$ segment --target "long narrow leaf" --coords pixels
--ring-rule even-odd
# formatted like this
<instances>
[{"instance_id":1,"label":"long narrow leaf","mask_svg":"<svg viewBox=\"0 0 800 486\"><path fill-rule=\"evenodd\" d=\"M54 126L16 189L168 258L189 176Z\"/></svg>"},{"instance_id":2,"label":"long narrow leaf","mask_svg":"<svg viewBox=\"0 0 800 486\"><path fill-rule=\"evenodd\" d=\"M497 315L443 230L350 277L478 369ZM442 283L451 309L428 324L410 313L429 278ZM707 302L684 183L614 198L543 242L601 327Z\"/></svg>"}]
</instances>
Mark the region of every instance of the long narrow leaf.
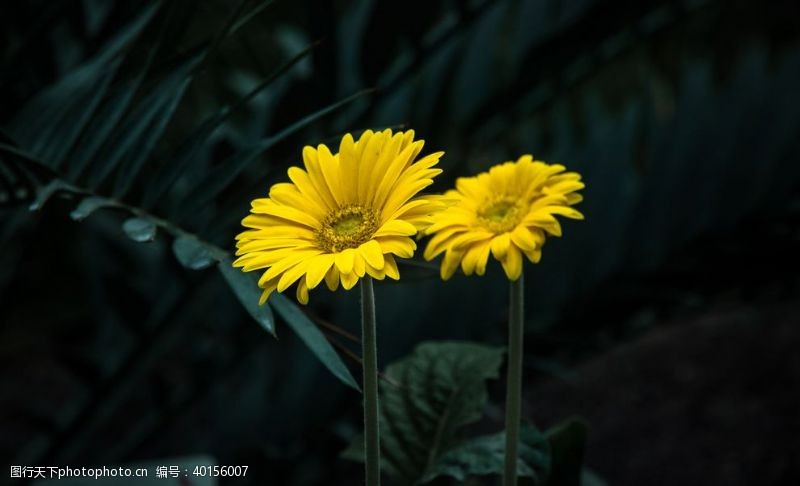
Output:
<instances>
[{"instance_id":1,"label":"long narrow leaf","mask_svg":"<svg viewBox=\"0 0 800 486\"><path fill-rule=\"evenodd\" d=\"M151 185L145 195L144 206L149 208L174 184L178 177L184 173L205 143L207 143L211 136L234 112L242 107L249 101L270 85L298 62L307 56L317 44L312 44L297 54L277 69L268 77L240 99L231 108L223 107L215 114L209 117L196 129L186 139L177 151L173 160L161 173L159 179Z\"/></svg>"},{"instance_id":2,"label":"long narrow leaf","mask_svg":"<svg viewBox=\"0 0 800 486\"><path fill-rule=\"evenodd\" d=\"M273 4L275 0L265 0L253 8L246 14L241 17L232 27L230 30L230 34L234 34L248 23L265 9Z\"/></svg>"},{"instance_id":3,"label":"long narrow leaf","mask_svg":"<svg viewBox=\"0 0 800 486\"><path fill-rule=\"evenodd\" d=\"M155 4L144 9L143 13L127 26L93 58L64 77L29 101L9 125L9 129L17 142L33 154L40 156L42 161L54 167L58 165L76 139L98 105L118 65L120 54L140 33L148 23L157 9Z\"/></svg>"},{"instance_id":4,"label":"long narrow leaf","mask_svg":"<svg viewBox=\"0 0 800 486\"><path fill-rule=\"evenodd\" d=\"M281 294L273 293L269 300L274 310L278 312L292 329L330 372L345 384L355 389L361 390L349 370L324 335L305 314L303 311Z\"/></svg>"},{"instance_id":5,"label":"long narrow leaf","mask_svg":"<svg viewBox=\"0 0 800 486\"><path fill-rule=\"evenodd\" d=\"M149 51L145 61L134 77L121 83L114 91L114 93L106 102L87 130L82 143L68 164L68 177L72 180L76 180L86 169L91 163L98 151L107 141L119 124L139 90L155 59L157 53L160 49L164 42L166 30L170 27L170 21L174 14L174 7L162 23L156 41Z\"/></svg>"},{"instance_id":6,"label":"long narrow leaf","mask_svg":"<svg viewBox=\"0 0 800 486\"><path fill-rule=\"evenodd\" d=\"M113 136L96 162L96 169L91 172L88 182L91 187L97 187L111 175L126 159L130 160L122 177L133 177L140 166L141 162L150 153L144 153L159 139L183 92L194 68L200 60L200 56L196 54L187 58L163 80L153 88L150 92L139 104Z\"/></svg>"},{"instance_id":7,"label":"long narrow leaf","mask_svg":"<svg viewBox=\"0 0 800 486\"><path fill-rule=\"evenodd\" d=\"M196 209L212 201L251 163L273 146L317 120L335 111L339 108L363 96L372 92L372 90L364 90L332 104L309 115L282 130L273 136L264 139L242 150L225 161L216 169L210 172L206 176L184 200L184 205L190 205Z\"/></svg>"}]
</instances>

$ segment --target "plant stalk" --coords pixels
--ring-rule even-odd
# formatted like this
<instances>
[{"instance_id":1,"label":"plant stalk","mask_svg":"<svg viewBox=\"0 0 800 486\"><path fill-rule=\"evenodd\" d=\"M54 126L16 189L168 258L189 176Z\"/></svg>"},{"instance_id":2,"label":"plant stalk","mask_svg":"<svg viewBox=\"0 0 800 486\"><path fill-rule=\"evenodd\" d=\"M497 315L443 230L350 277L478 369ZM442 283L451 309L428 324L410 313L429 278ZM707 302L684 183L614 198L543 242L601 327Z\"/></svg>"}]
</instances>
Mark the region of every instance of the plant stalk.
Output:
<instances>
[{"instance_id":1,"label":"plant stalk","mask_svg":"<svg viewBox=\"0 0 800 486\"><path fill-rule=\"evenodd\" d=\"M510 283L509 328L508 362L507 371L506 422L505 432L506 434L505 463L503 479L503 486L517 486L517 466L520 435L522 381L523 351L524 311L524 280L522 274L519 279Z\"/></svg>"},{"instance_id":2,"label":"plant stalk","mask_svg":"<svg viewBox=\"0 0 800 486\"><path fill-rule=\"evenodd\" d=\"M365 460L366 486L380 486L380 450L379 427L378 376L376 334L376 320L373 281L368 275L361 279L362 321L363 377Z\"/></svg>"}]
</instances>

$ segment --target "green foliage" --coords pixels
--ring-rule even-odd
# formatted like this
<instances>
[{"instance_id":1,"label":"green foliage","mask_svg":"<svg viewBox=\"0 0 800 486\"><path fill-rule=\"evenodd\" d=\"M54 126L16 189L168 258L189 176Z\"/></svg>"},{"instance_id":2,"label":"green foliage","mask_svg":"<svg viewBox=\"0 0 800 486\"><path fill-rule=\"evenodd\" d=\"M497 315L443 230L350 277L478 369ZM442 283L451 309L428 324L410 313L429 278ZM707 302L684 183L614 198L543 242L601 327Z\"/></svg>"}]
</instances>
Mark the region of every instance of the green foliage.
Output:
<instances>
[{"instance_id":1,"label":"green foliage","mask_svg":"<svg viewBox=\"0 0 800 486\"><path fill-rule=\"evenodd\" d=\"M318 328L299 307L282 295L274 292L270 298L272 307L282 316L293 330L331 373L347 385L357 390L359 388L354 378L339 356Z\"/></svg>"},{"instance_id":2,"label":"green foliage","mask_svg":"<svg viewBox=\"0 0 800 486\"><path fill-rule=\"evenodd\" d=\"M485 380L497 378L504 350L476 344L459 342L421 343L410 356L389 365L386 372L388 380L380 383L380 393L382 468L401 484L414 485L443 473L456 470L451 456L443 466L438 463L451 452L460 458L466 457L470 451L456 452L462 445L462 428L479 420L488 399ZM358 461L362 456L362 440L357 438L343 456ZM460 470L469 471L469 465L464 464Z\"/></svg>"},{"instance_id":3,"label":"green foliage","mask_svg":"<svg viewBox=\"0 0 800 486\"><path fill-rule=\"evenodd\" d=\"M136 243L154 241L160 228L172 239L173 254L182 266L191 270L203 270L217 263L224 278L248 313L268 332L275 334L274 319L270 307L259 308L257 281L230 269L228 252L171 221L152 214L165 200L186 202L169 206L181 208L176 220L196 220L197 209L210 203L217 195L231 186L239 175L274 145L367 93L362 91L304 116L280 131L235 152L217 167L201 169L195 166L203 153L208 151L216 131L240 108L282 77L313 50L313 45L298 52L232 105L219 108L188 133L170 156L170 162L153 176L145 171L194 78L227 36L242 28L271 2L262 2L245 13L243 1L212 40L186 53L173 53L172 60L156 59L168 51L167 34L181 30L192 17L179 12L178 4L147 8L94 57L31 99L9 125L9 134L0 145L0 182L11 189L3 192L9 200L22 193L17 187L27 187L24 199L32 198L31 210L38 210L55 194L79 200L70 217L81 222L100 209L113 208L129 214L120 225L123 233ZM348 386L359 387L322 332L290 301L279 296L271 303L320 361ZM138 37L145 37L143 44L149 44L145 62L120 74ZM136 185L142 187L140 202L123 200ZM192 183L175 190L175 183L184 176ZM169 69L153 69L155 60L168 65ZM155 12L166 13L161 19Z\"/></svg>"},{"instance_id":4,"label":"green foliage","mask_svg":"<svg viewBox=\"0 0 800 486\"><path fill-rule=\"evenodd\" d=\"M245 274L238 269L233 267L232 262L229 258L223 258L217 265L220 272L241 303L254 320L267 330L270 334L275 335L275 328L274 317L270 306L258 304L261 292L257 285L257 278L250 274Z\"/></svg>"},{"instance_id":5,"label":"green foliage","mask_svg":"<svg viewBox=\"0 0 800 486\"><path fill-rule=\"evenodd\" d=\"M424 477L422 482L427 482L439 476L448 475L462 482L469 476L501 475L503 471L505 452L505 434L501 433L483 436L468 440L444 454ZM521 431L518 468L519 477L528 478L527 484L538 485L550 485L555 483L547 482L551 458L548 441L537 428L531 425L524 425Z\"/></svg>"},{"instance_id":6,"label":"green foliage","mask_svg":"<svg viewBox=\"0 0 800 486\"><path fill-rule=\"evenodd\" d=\"M505 432L469 438L464 436L464 427L480 420L488 400L486 381L497 378L504 353L502 349L466 342L428 342L419 345L412 354L388 366L385 380L380 383L382 469L399 484L409 486L426 483L445 475L464 482L469 477L500 475L504 467ZM522 427L518 469L521 484L533 486L581 486L583 474L583 455L588 427L581 418L572 417L542 433L531 423ZM357 436L341 456L354 461L363 461L363 436Z\"/></svg>"}]
</instances>

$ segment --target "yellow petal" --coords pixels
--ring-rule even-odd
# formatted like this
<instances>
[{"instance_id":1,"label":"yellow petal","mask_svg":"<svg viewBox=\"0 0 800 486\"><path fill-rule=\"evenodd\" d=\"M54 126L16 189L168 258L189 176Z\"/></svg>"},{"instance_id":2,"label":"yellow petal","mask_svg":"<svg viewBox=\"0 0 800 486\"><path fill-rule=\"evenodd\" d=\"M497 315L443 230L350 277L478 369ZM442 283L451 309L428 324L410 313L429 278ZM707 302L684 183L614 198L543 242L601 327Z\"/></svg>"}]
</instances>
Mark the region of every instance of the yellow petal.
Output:
<instances>
[{"instance_id":1,"label":"yellow petal","mask_svg":"<svg viewBox=\"0 0 800 486\"><path fill-rule=\"evenodd\" d=\"M314 188L319 196L330 209L338 206L329 188L320 164L319 155L315 149L307 145L303 150L303 158L309 178Z\"/></svg>"},{"instance_id":2,"label":"yellow petal","mask_svg":"<svg viewBox=\"0 0 800 486\"><path fill-rule=\"evenodd\" d=\"M309 290L306 285L305 281L301 280L297 287L296 293L297 299L300 303L304 304L308 304L309 298Z\"/></svg>"},{"instance_id":3,"label":"yellow petal","mask_svg":"<svg viewBox=\"0 0 800 486\"><path fill-rule=\"evenodd\" d=\"M314 229L318 229L321 225L320 221L315 218L306 212L297 209L290 206L282 205L274 202L272 203L253 210L258 212L258 214L266 214L287 220L291 222L302 224Z\"/></svg>"},{"instance_id":4,"label":"yellow petal","mask_svg":"<svg viewBox=\"0 0 800 486\"><path fill-rule=\"evenodd\" d=\"M320 144L317 148L317 152L319 164L322 173L326 184L333 198L339 206L346 203L342 193L341 175L338 158L332 154L326 145Z\"/></svg>"},{"instance_id":5,"label":"yellow petal","mask_svg":"<svg viewBox=\"0 0 800 486\"><path fill-rule=\"evenodd\" d=\"M305 274L308 265L307 261L303 261L284 272L281 276L278 283L277 290L281 293Z\"/></svg>"},{"instance_id":6,"label":"yellow petal","mask_svg":"<svg viewBox=\"0 0 800 486\"><path fill-rule=\"evenodd\" d=\"M532 251L536 246L536 240L533 234L523 225L518 225L511 234L511 239L514 244L524 251Z\"/></svg>"},{"instance_id":7,"label":"yellow petal","mask_svg":"<svg viewBox=\"0 0 800 486\"><path fill-rule=\"evenodd\" d=\"M470 246L465 252L461 264L462 270L466 275L470 275L474 272L480 275L484 274L487 262L491 244L491 240L484 240Z\"/></svg>"},{"instance_id":8,"label":"yellow petal","mask_svg":"<svg viewBox=\"0 0 800 486\"><path fill-rule=\"evenodd\" d=\"M309 289L313 289L324 279L332 265L334 264L335 257L331 254L323 254L315 257L309 261L306 276L305 283Z\"/></svg>"},{"instance_id":9,"label":"yellow petal","mask_svg":"<svg viewBox=\"0 0 800 486\"><path fill-rule=\"evenodd\" d=\"M355 250L351 248L348 248L339 253L335 254L335 264L339 271L343 274L352 273L354 264Z\"/></svg>"},{"instance_id":10,"label":"yellow petal","mask_svg":"<svg viewBox=\"0 0 800 486\"><path fill-rule=\"evenodd\" d=\"M495 258L501 261L505 258L510 246L510 237L509 233L504 233L493 238L491 242L491 251Z\"/></svg>"},{"instance_id":11,"label":"yellow petal","mask_svg":"<svg viewBox=\"0 0 800 486\"><path fill-rule=\"evenodd\" d=\"M512 281L516 281L520 276L522 272L522 258L520 250L513 246L508 249L505 260L500 261L508 278Z\"/></svg>"},{"instance_id":12,"label":"yellow petal","mask_svg":"<svg viewBox=\"0 0 800 486\"><path fill-rule=\"evenodd\" d=\"M390 220L381 226L374 235L374 237L387 236L410 236L416 234L417 230L412 224L402 220Z\"/></svg>"},{"instance_id":13,"label":"yellow petal","mask_svg":"<svg viewBox=\"0 0 800 486\"><path fill-rule=\"evenodd\" d=\"M384 261L382 244L375 240L370 240L360 246L359 249L360 253L369 265L375 268L379 268L383 267Z\"/></svg>"},{"instance_id":14,"label":"yellow petal","mask_svg":"<svg viewBox=\"0 0 800 486\"><path fill-rule=\"evenodd\" d=\"M359 160L357 156L355 143L351 134L347 133L342 139L339 150L339 161L341 174L342 176L340 182L342 186L342 192L346 201L353 203L358 201L358 186Z\"/></svg>"},{"instance_id":15,"label":"yellow petal","mask_svg":"<svg viewBox=\"0 0 800 486\"><path fill-rule=\"evenodd\" d=\"M365 273L366 269L366 263L362 255L359 251L354 251L354 262L353 266L354 272L357 277L363 277Z\"/></svg>"},{"instance_id":16,"label":"yellow petal","mask_svg":"<svg viewBox=\"0 0 800 486\"><path fill-rule=\"evenodd\" d=\"M411 258L413 255L417 245L411 238L407 237L392 236L390 237L380 237L377 240L380 245L382 253L390 253L402 258ZM378 268L383 265L383 259L381 259L381 265L375 267Z\"/></svg>"},{"instance_id":17,"label":"yellow petal","mask_svg":"<svg viewBox=\"0 0 800 486\"><path fill-rule=\"evenodd\" d=\"M384 255L384 271L386 276L394 280L399 280L399 272L396 261L392 255Z\"/></svg>"},{"instance_id":18,"label":"yellow petal","mask_svg":"<svg viewBox=\"0 0 800 486\"><path fill-rule=\"evenodd\" d=\"M329 290L334 291L338 289L339 283L339 272L335 265L332 265L325 277L326 286L327 286Z\"/></svg>"},{"instance_id":19,"label":"yellow petal","mask_svg":"<svg viewBox=\"0 0 800 486\"><path fill-rule=\"evenodd\" d=\"M342 285L345 290L349 290L353 288L358 281L359 280L358 276L354 273L340 273L340 277Z\"/></svg>"},{"instance_id":20,"label":"yellow petal","mask_svg":"<svg viewBox=\"0 0 800 486\"><path fill-rule=\"evenodd\" d=\"M440 275L443 280L447 280L452 277L459 265L459 264L464 252L460 251L448 250L445 254L441 266L440 271Z\"/></svg>"},{"instance_id":21,"label":"yellow petal","mask_svg":"<svg viewBox=\"0 0 800 486\"><path fill-rule=\"evenodd\" d=\"M366 273L373 278L379 280L383 280L386 275L386 266L384 265L380 268L375 268L367 264L366 267Z\"/></svg>"},{"instance_id":22,"label":"yellow petal","mask_svg":"<svg viewBox=\"0 0 800 486\"><path fill-rule=\"evenodd\" d=\"M277 287L277 279L272 280L274 281L268 283L267 285L262 287L264 289L260 297L259 301L259 305L263 305L271 294Z\"/></svg>"}]
</instances>

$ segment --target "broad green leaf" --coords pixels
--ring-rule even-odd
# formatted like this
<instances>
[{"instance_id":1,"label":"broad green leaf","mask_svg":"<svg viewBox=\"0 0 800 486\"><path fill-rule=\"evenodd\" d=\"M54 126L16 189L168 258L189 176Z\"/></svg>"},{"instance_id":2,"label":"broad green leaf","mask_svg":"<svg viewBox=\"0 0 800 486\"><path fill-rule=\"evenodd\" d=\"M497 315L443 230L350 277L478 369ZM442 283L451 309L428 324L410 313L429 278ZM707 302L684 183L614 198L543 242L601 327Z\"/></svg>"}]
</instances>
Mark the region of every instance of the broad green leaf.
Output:
<instances>
[{"instance_id":1,"label":"broad green leaf","mask_svg":"<svg viewBox=\"0 0 800 486\"><path fill-rule=\"evenodd\" d=\"M127 219L124 223L122 227L125 234L131 239L137 242L149 242L154 240L157 232L157 225L151 220L147 218L137 217Z\"/></svg>"},{"instance_id":2,"label":"broad green leaf","mask_svg":"<svg viewBox=\"0 0 800 486\"><path fill-rule=\"evenodd\" d=\"M550 445L552 461L550 478L547 486L581 486L581 479L585 446L588 430L587 424L582 418L572 417L546 431L545 435Z\"/></svg>"},{"instance_id":3,"label":"broad green leaf","mask_svg":"<svg viewBox=\"0 0 800 486\"><path fill-rule=\"evenodd\" d=\"M415 485L436 471L439 460L462 445L461 430L464 426L478 421L488 400L485 380L497 378L504 354L503 349L465 342L432 342L419 345L411 355L387 367L387 375L393 383L380 382L380 392L382 468L400 485ZM350 459L361 460L361 440L356 440L343 456Z\"/></svg>"},{"instance_id":4,"label":"broad green leaf","mask_svg":"<svg viewBox=\"0 0 800 486\"><path fill-rule=\"evenodd\" d=\"M184 235L176 238L173 243L172 248L175 255L183 267L195 270L199 270L207 268L221 259L217 253L217 249L193 236Z\"/></svg>"},{"instance_id":5,"label":"broad green leaf","mask_svg":"<svg viewBox=\"0 0 800 486\"><path fill-rule=\"evenodd\" d=\"M70 214L71 218L76 221L82 221L98 209L105 207L117 207L120 205L107 198L98 196L90 196L83 199Z\"/></svg>"},{"instance_id":6,"label":"broad green leaf","mask_svg":"<svg viewBox=\"0 0 800 486\"><path fill-rule=\"evenodd\" d=\"M257 279L250 273L246 273L237 268L233 268L232 261L228 258L224 258L218 264L218 268L232 290L245 309L251 316L258 323L271 334L275 336L274 316L270 307L271 306L258 304L261 293Z\"/></svg>"},{"instance_id":7,"label":"broad green leaf","mask_svg":"<svg viewBox=\"0 0 800 486\"><path fill-rule=\"evenodd\" d=\"M450 476L460 481L464 480L469 476L499 475L503 473L505 456L505 432L479 437L467 441L461 445L452 449L441 457L421 481L428 482L440 476ZM546 439L538 429L530 424L522 427L518 466L518 473L520 477L530 478L534 485L540 486L545 485L550 465L550 456L549 445Z\"/></svg>"},{"instance_id":8,"label":"broad green leaf","mask_svg":"<svg viewBox=\"0 0 800 486\"><path fill-rule=\"evenodd\" d=\"M355 389L360 390L358 385L339 355L331 345L319 329L298 306L282 295L276 292L270 296L268 302L281 316L312 352L332 374L347 385Z\"/></svg>"}]
</instances>

